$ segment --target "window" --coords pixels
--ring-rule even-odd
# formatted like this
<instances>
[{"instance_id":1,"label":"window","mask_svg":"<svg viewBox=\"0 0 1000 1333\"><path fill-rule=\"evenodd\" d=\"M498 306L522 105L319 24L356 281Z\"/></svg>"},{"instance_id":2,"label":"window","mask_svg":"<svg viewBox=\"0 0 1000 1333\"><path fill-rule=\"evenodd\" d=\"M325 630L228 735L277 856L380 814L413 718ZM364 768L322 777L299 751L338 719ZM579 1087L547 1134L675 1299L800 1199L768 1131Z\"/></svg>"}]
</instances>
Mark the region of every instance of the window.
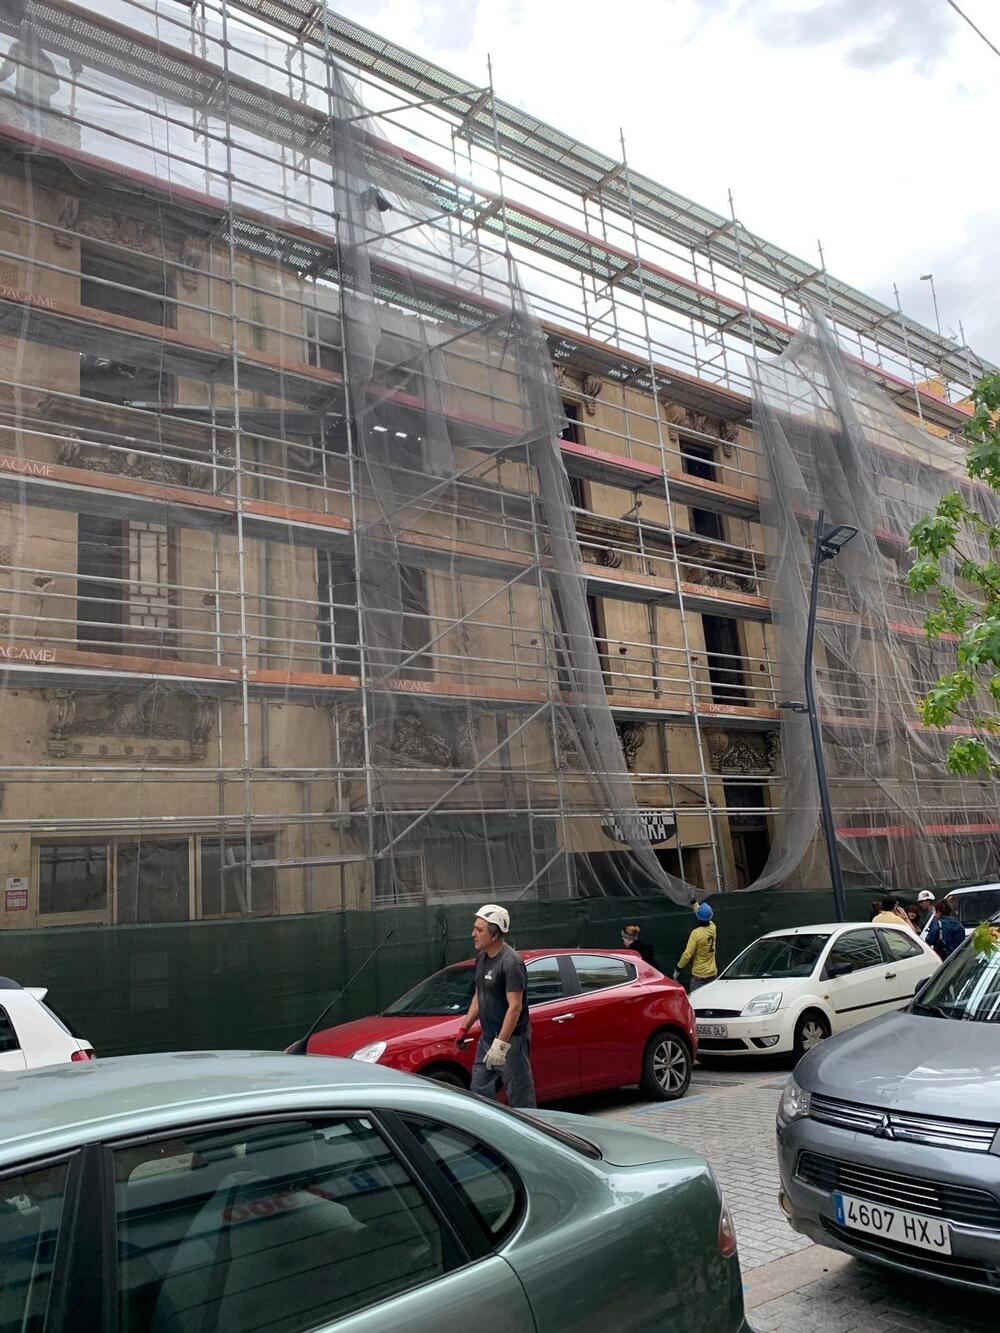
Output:
<instances>
[{"instance_id":1,"label":"window","mask_svg":"<svg viewBox=\"0 0 1000 1333\"><path fill-rule=\"evenodd\" d=\"M167 840L151 839L115 844L118 923L153 923L188 920L190 916L190 839L184 838Z\"/></svg>"},{"instance_id":2,"label":"window","mask_svg":"<svg viewBox=\"0 0 1000 1333\"><path fill-rule=\"evenodd\" d=\"M80 305L158 326L171 327L175 326L175 307L171 299L175 293L174 273L163 262L82 243ZM173 398L173 377L157 366L144 367L110 360L97 354L83 353L80 364L80 392L82 396L103 402L158 404Z\"/></svg>"},{"instance_id":3,"label":"window","mask_svg":"<svg viewBox=\"0 0 1000 1333\"><path fill-rule=\"evenodd\" d=\"M0 1006L0 1054L6 1054L20 1049L19 1041L13 1024L6 1010ZM4 1321L0 1320L1 1329Z\"/></svg>"},{"instance_id":4,"label":"window","mask_svg":"<svg viewBox=\"0 0 1000 1333\"><path fill-rule=\"evenodd\" d=\"M564 993L557 957L531 960L526 966L527 980L527 1001L529 1006L562 998Z\"/></svg>"},{"instance_id":5,"label":"window","mask_svg":"<svg viewBox=\"0 0 1000 1333\"><path fill-rule=\"evenodd\" d=\"M717 473L714 449L682 439L680 446L681 459L683 471L689 475L703 480L717 481ZM716 512L693 507L690 510L691 529L698 535L713 540L724 540L724 530L721 516Z\"/></svg>"},{"instance_id":6,"label":"window","mask_svg":"<svg viewBox=\"0 0 1000 1333\"><path fill-rule=\"evenodd\" d=\"M568 442L579 444L583 442L580 415L580 407L579 403L566 400L562 400L562 410L566 420L566 424L560 432L559 438Z\"/></svg>"},{"instance_id":7,"label":"window","mask_svg":"<svg viewBox=\"0 0 1000 1333\"><path fill-rule=\"evenodd\" d=\"M581 992L588 992L622 984L633 979L636 974L633 966L621 960L609 957L574 955L573 960Z\"/></svg>"},{"instance_id":8,"label":"window","mask_svg":"<svg viewBox=\"0 0 1000 1333\"><path fill-rule=\"evenodd\" d=\"M165 524L127 521L82 513L78 515L77 585L78 607L78 641L106 651L117 650L121 645L162 646L172 623L170 580L170 534Z\"/></svg>"},{"instance_id":9,"label":"window","mask_svg":"<svg viewBox=\"0 0 1000 1333\"><path fill-rule=\"evenodd\" d=\"M873 966L882 964L884 960L873 928L849 932L839 937L831 949L826 965L828 969L839 964L849 963L852 971L858 971Z\"/></svg>"},{"instance_id":10,"label":"window","mask_svg":"<svg viewBox=\"0 0 1000 1333\"><path fill-rule=\"evenodd\" d=\"M360 671L359 632L357 604L357 588L353 562L321 550L317 554L318 608L317 621L322 671L331 674L357 675Z\"/></svg>"},{"instance_id":11,"label":"window","mask_svg":"<svg viewBox=\"0 0 1000 1333\"><path fill-rule=\"evenodd\" d=\"M748 704L742 649L737 622L731 618L703 615L702 620L708 672L712 697L715 702L742 705Z\"/></svg>"},{"instance_id":12,"label":"window","mask_svg":"<svg viewBox=\"0 0 1000 1333\"><path fill-rule=\"evenodd\" d=\"M203 917L230 915L265 914L274 913L276 904L276 872L274 867L251 867L250 896L248 901L244 869L246 853L245 838L229 836L222 841L216 837L203 836L200 843L201 913ZM256 837L251 839L251 863L275 860L275 846L273 837Z\"/></svg>"},{"instance_id":13,"label":"window","mask_svg":"<svg viewBox=\"0 0 1000 1333\"><path fill-rule=\"evenodd\" d=\"M923 951L913 938L909 938L900 930L880 930L879 935L886 948L887 955L890 960L901 960L922 955Z\"/></svg>"},{"instance_id":14,"label":"window","mask_svg":"<svg viewBox=\"0 0 1000 1333\"><path fill-rule=\"evenodd\" d=\"M57 1237L60 1223L68 1164L62 1162L37 1169L4 1176L0 1181L0 1254L4 1255L0 1268L0 1328L5 1333L40 1333L45 1324Z\"/></svg>"},{"instance_id":15,"label":"window","mask_svg":"<svg viewBox=\"0 0 1000 1333\"><path fill-rule=\"evenodd\" d=\"M38 848L39 913L56 914L76 912L105 912L107 905L108 879L107 843L101 842L40 844Z\"/></svg>"},{"instance_id":16,"label":"window","mask_svg":"<svg viewBox=\"0 0 1000 1333\"><path fill-rule=\"evenodd\" d=\"M225 1329L229 1333L267 1328L274 1333L297 1333L340 1318L440 1276L463 1261L412 1178L366 1117L331 1121L302 1120L211 1130L123 1149L115 1155L120 1325L121 1333L145 1333L173 1327Z\"/></svg>"},{"instance_id":17,"label":"window","mask_svg":"<svg viewBox=\"0 0 1000 1333\"><path fill-rule=\"evenodd\" d=\"M375 863L375 899L379 904L394 903L421 903L426 895L426 884L423 853L412 853L394 854L387 858L378 859Z\"/></svg>"},{"instance_id":18,"label":"window","mask_svg":"<svg viewBox=\"0 0 1000 1333\"><path fill-rule=\"evenodd\" d=\"M512 1229L519 1216L523 1191L520 1181L508 1163L491 1148L459 1130L424 1120L407 1119L406 1123L481 1225L487 1236L495 1245Z\"/></svg>"}]
</instances>

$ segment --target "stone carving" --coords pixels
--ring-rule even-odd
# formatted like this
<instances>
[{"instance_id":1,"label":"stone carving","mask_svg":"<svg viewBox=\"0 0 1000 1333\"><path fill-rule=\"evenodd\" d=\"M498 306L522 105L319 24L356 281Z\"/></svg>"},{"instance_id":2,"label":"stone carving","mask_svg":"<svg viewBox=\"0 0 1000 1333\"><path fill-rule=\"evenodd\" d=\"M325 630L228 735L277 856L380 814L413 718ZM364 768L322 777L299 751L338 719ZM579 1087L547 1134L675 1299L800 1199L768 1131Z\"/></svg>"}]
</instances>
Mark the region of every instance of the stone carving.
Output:
<instances>
[{"instance_id":1,"label":"stone carving","mask_svg":"<svg viewBox=\"0 0 1000 1333\"><path fill-rule=\"evenodd\" d=\"M647 732L648 724L643 721L629 721L616 722L616 726L621 744L627 770L631 773L635 771L639 753Z\"/></svg>"},{"instance_id":2,"label":"stone carving","mask_svg":"<svg viewBox=\"0 0 1000 1333\"><path fill-rule=\"evenodd\" d=\"M598 377L588 374L583 377L582 390L584 396L583 401L585 411L588 416L594 416L597 411L597 399L604 386L604 382Z\"/></svg>"},{"instance_id":3,"label":"stone carving","mask_svg":"<svg viewBox=\"0 0 1000 1333\"><path fill-rule=\"evenodd\" d=\"M66 233L75 231L78 223L81 201L79 196L71 194L61 194L59 198L56 214L56 222L59 230L54 233L54 242L56 246L65 249L72 249L76 243L76 238Z\"/></svg>"},{"instance_id":4,"label":"stone carving","mask_svg":"<svg viewBox=\"0 0 1000 1333\"><path fill-rule=\"evenodd\" d=\"M64 443L58 455L59 463L107 474L123 476L164 484L197 487L207 485L210 473L204 468L194 469L188 464L129 451L109 451L100 446L83 443L76 437Z\"/></svg>"},{"instance_id":5,"label":"stone carving","mask_svg":"<svg viewBox=\"0 0 1000 1333\"><path fill-rule=\"evenodd\" d=\"M136 690L130 686L106 692L66 689L46 692L49 705L46 752L53 757L111 758L146 757L152 749L158 759L187 761L204 758L215 724L217 708L211 699L164 692L159 686ZM167 744L158 747L129 742L159 741Z\"/></svg>"},{"instance_id":6,"label":"stone carving","mask_svg":"<svg viewBox=\"0 0 1000 1333\"><path fill-rule=\"evenodd\" d=\"M417 765L441 769L466 769L474 763L477 749L477 736L474 720L467 716L453 727L454 734L449 738L444 729L433 729L414 709L401 705L395 719L375 723L370 730L370 758L373 765L393 765L405 760ZM365 762L365 743L363 714L361 708L330 705L328 709L332 724L339 726L341 762L353 767L361 767Z\"/></svg>"},{"instance_id":7,"label":"stone carving","mask_svg":"<svg viewBox=\"0 0 1000 1333\"><path fill-rule=\"evenodd\" d=\"M703 586L728 591L754 594L756 590L752 577L738 575L722 570L686 567L687 578L692 582Z\"/></svg>"},{"instance_id":8,"label":"stone carving","mask_svg":"<svg viewBox=\"0 0 1000 1333\"><path fill-rule=\"evenodd\" d=\"M761 736L740 732L713 731L706 732L705 741L712 770L720 774L745 775L769 775L777 772L780 761L780 736L778 732L770 732Z\"/></svg>"},{"instance_id":9,"label":"stone carving","mask_svg":"<svg viewBox=\"0 0 1000 1333\"><path fill-rule=\"evenodd\" d=\"M609 548L600 548L598 551L598 562L600 565L608 568L617 569L621 567L623 562L623 553L619 550L610 546Z\"/></svg>"},{"instance_id":10,"label":"stone carving","mask_svg":"<svg viewBox=\"0 0 1000 1333\"><path fill-rule=\"evenodd\" d=\"M555 723L555 731L554 736L557 766L561 772L580 764L580 754L577 734L572 726L565 718L557 716Z\"/></svg>"},{"instance_id":11,"label":"stone carving","mask_svg":"<svg viewBox=\"0 0 1000 1333\"><path fill-rule=\"evenodd\" d=\"M201 238L189 235L185 237L181 247L180 258L181 264L187 266L179 270L180 282L184 289L190 292L197 289L200 275L190 270L200 268L204 257L204 245Z\"/></svg>"}]
</instances>

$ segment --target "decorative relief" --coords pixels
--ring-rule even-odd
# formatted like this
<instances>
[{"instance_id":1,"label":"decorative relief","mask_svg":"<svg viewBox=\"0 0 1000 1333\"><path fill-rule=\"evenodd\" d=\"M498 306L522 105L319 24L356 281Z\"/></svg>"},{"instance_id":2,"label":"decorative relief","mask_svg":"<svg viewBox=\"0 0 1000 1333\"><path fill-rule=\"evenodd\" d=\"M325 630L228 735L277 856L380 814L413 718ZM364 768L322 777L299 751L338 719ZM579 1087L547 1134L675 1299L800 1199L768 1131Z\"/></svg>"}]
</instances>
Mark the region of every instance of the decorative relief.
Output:
<instances>
[{"instance_id":1,"label":"decorative relief","mask_svg":"<svg viewBox=\"0 0 1000 1333\"><path fill-rule=\"evenodd\" d=\"M746 776L753 775L771 775L779 772L781 760L780 733L776 730L759 736L740 732L729 732L714 730L706 733L705 740L710 764L713 771L720 774Z\"/></svg>"},{"instance_id":2,"label":"decorative relief","mask_svg":"<svg viewBox=\"0 0 1000 1333\"><path fill-rule=\"evenodd\" d=\"M639 753L646 736L648 725L645 721L629 721L616 722L616 727L622 748L627 770L631 773L635 771Z\"/></svg>"},{"instance_id":3,"label":"decorative relief","mask_svg":"<svg viewBox=\"0 0 1000 1333\"><path fill-rule=\"evenodd\" d=\"M194 468L187 464L129 451L109 451L102 446L87 444L74 437L61 447L58 457L59 464L83 468L101 473L124 476L158 483L191 487L202 487L209 483L210 473L206 468Z\"/></svg>"},{"instance_id":4,"label":"decorative relief","mask_svg":"<svg viewBox=\"0 0 1000 1333\"><path fill-rule=\"evenodd\" d=\"M396 717L375 723L370 730L370 758L373 765L392 765L404 760L417 765L440 769L459 769L474 765L478 746L478 739L474 719L467 717L454 727L452 737L446 736L444 728L434 729L412 708L402 707ZM361 767L365 762L365 740L363 711L359 708L328 705L328 711L332 724L339 726L341 762L353 767Z\"/></svg>"},{"instance_id":5,"label":"decorative relief","mask_svg":"<svg viewBox=\"0 0 1000 1333\"><path fill-rule=\"evenodd\" d=\"M588 416L594 416L597 411L597 399L604 386L604 381L595 376L587 374L583 377L582 386L584 410Z\"/></svg>"},{"instance_id":6,"label":"decorative relief","mask_svg":"<svg viewBox=\"0 0 1000 1333\"><path fill-rule=\"evenodd\" d=\"M54 242L57 247L65 249L72 249L76 243L76 237L65 233L76 231L78 223L81 201L79 196L71 194L61 194L59 198L56 213L56 222L59 230L54 233Z\"/></svg>"},{"instance_id":7,"label":"decorative relief","mask_svg":"<svg viewBox=\"0 0 1000 1333\"><path fill-rule=\"evenodd\" d=\"M211 699L181 694L165 694L160 686L137 691L129 687L105 692L64 689L45 692L49 707L46 750L50 756L101 759L146 758L189 761L203 759L215 727L216 707Z\"/></svg>"},{"instance_id":8,"label":"decorative relief","mask_svg":"<svg viewBox=\"0 0 1000 1333\"><path fill-rule=\"evenodd\" d=\"M686 576L689 581L706 587L727 591L755 594L757 590L752 577L737 575L727 571L694 567L686 567Z\"/></svg>"}]
</instances>

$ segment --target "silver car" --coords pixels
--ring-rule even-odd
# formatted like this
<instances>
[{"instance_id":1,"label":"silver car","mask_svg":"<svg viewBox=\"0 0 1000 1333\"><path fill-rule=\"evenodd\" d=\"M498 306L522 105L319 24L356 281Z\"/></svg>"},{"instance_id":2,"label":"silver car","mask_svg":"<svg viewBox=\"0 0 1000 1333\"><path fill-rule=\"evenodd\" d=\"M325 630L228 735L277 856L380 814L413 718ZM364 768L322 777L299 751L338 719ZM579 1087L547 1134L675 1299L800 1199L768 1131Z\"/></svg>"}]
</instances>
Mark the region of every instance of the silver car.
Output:
<instances>
[{"instance_id":1,"label":"silver car","mask_svg":"<svg viewBox=\"0 0 1000 1333\"><path fill-rule=\"evenodd\" d=\"M799 1063L782 1096L777 1119L782 1206L793 1228L819 1243L886 1265L969 1287L1000 1292L1000 945L982 955L971 938L925 983L908 1009L885 1015L816 1047Z\"/></svg>"}]
</instances>

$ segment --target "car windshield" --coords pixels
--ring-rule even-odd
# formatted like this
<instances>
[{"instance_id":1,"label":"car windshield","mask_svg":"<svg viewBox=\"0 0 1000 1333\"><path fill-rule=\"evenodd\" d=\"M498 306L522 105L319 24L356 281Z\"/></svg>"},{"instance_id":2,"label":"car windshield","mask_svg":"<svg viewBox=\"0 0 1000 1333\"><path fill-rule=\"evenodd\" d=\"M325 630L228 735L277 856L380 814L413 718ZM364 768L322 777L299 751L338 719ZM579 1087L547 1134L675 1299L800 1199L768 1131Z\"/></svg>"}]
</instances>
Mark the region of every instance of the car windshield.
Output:
<instances>
[{"instance_id":1,"label":"car windshield","mask_svg":"<svg viewBox=\"0 0 1000 1333\"><path fill-rule=\"evenodd\" d=\"M989 919L1000 910L1000 888L992 887L965 893L956 894L951 900L955 914L964 926L976 926L979 922Z\"/></svg>"},{"instance_id":2,"label":"car windshield","mask_svg":"<svg viewBox=\"0 0 1000 1333\"><path fill-rule=\"evenodd\" d=\"M817 933L760 938L749 946L720 976L724 980L807 977L811 975L830 935Z\"/></svg>"},{"instance_id":3,"label":"car windshield","mask_svg":"<svg viewBox=\"0 0 1000 1333\"><path fill-rule=\"evenodd\" d=\"M474 968L468 965L449 967L427 978L394 1002L383 1012L383 1016L447 1016L466 1012L470 1005L474 984Z\"/></svg>"},{"instance_id":4,"label":"car windshield","mask_svg":"<svg viewBox=\"0 0 1000 1333\"><path fill-rule=\"evenodd\" d=\"M1000 940L989 955L978 954L973 940L967 940L932 977L910 1006L911 1012L928 1014L949 1019L993 1023L1000 1022Z\"/></svg>"}]
</instances>

